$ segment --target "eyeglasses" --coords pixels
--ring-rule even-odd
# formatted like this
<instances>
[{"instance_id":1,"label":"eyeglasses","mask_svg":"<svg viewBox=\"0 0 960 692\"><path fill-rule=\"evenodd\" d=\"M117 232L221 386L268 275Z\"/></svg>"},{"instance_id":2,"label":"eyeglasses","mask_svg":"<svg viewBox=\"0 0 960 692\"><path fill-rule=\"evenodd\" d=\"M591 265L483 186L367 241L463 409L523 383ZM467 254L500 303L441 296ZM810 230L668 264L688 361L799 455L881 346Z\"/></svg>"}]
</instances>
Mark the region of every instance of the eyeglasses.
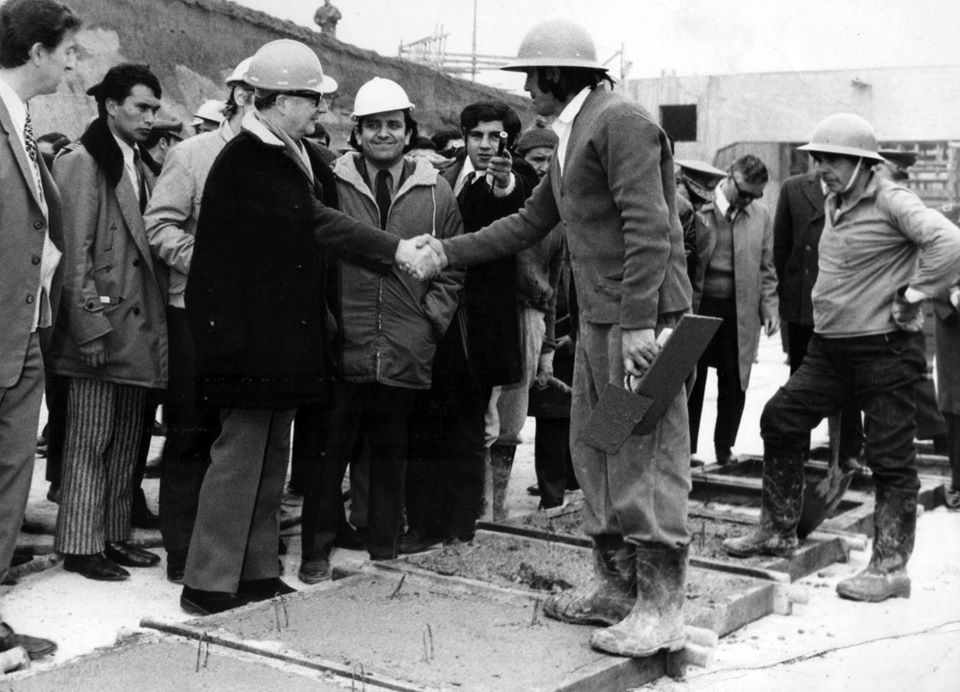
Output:
<instances>
[{"instance_id":1,"label":"eyeglasses","mask_svg":"<svg viewBox=\"0 0 960 692\"><path fill-rule=\"evenodd\" d=\"M730 177L740 198L747 202L762 198L763 194L762 190L759 194L740 188L735 176L731 174Z\"/></svg>"},{"instance_id":2,"label":"eyeglasses","mask_svg":"<svg viewBox=\"0 0 960 692\"><path fill-rule=\"evenodd\" d=\"M323 95L315 92L305 91L293 91L291 92L284 92L284 95L300 97L312 102L314 107L319 107L325 103Z\"/></svg>"}]
</instances>

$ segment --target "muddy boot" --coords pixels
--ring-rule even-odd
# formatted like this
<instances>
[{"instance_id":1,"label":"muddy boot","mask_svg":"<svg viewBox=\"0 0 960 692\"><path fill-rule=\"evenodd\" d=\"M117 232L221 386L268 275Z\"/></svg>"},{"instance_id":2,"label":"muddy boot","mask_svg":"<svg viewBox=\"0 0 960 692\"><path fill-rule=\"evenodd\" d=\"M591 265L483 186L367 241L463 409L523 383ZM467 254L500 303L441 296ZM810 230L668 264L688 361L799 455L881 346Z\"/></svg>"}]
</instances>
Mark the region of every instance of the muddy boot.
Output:
<instances>
[{"instance_id":1,"label":"muddy boot","mask_svg":"<svg viewBox=\"0 0 960 692\"><path fill-rule=\"evenodd\" d=\"M593 553L595 573L594 582L588 586L562 592L548 597L544 606L544 613L549 617L571 624L598 625L613 625L627 616L633 606L636 596L635 545L624 543L620 535L595 536Z\"/></svg>"},{"instance_id":2,"label":"muddy boot","mask_svg":"<svg viewBox=\"0 0 960 692\"><path fill-rule=\"evenodd\" d=\"M877 602L892 597L910 598L911 583L906 570L906 565L914 546L917 512L917 491L908 491L877 487L874 517L874 538L872 556L868 566L857 575L843 580L837 584L836 591L842 597L860 601Z\"/></svg>"},{"instance_id":3,"label":"muddy boot","mask_svg":"<svg viewBox=\"0 0 960 692\"><path fill-rule=\"evenodd\" d=\"M635 553L637 599L631 611L620 623L594 632L589 642L594 649L615 655L640 658L652 655L661 650L678 651L684 647L686 636L683 610L688 547L676 548L657 543L643 542L636 546Z\"/></svg>"},{"instance_id":4,"label":"muddy boot","mask_svg":"<svg viewBox=\"0 0 960 692\"><path fill-rule=\"evenodd\" d=\"M493 494L492 502L493 522L503 521L507 518L506 501L506 493L516 450L516 446L495 444L490 447L490 456Z\"/></svg>"},{"instance_id":5,"label":"muddy boot","mask_svg":"<svg viewBox=\"0 0 960 692\"><path fill-rule=\"evenodd\" d=\"M783 455L768 453L765 457L761 501L761 512L758 527L747 535L724 540L723 546L727 553L736 557L746 557L759 554L780 557L791 557L799 543L796 530L801 516L804 477L803 473L804 455Z\"/></svg>"}]
</instances>

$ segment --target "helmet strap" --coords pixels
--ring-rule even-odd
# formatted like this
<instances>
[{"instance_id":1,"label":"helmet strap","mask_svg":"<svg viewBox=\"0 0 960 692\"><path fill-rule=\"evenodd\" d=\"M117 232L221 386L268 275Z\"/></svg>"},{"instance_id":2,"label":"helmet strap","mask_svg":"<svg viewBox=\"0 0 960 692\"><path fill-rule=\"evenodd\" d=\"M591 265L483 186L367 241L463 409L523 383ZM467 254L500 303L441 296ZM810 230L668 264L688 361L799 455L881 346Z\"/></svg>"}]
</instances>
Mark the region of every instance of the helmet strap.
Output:
<instances>
[{"instance_id":1,"label":"helmet strap","mask_svg":"<svg viewBox=\"0 0 960 692\"><path fill-rule=\"evenodd\" d=\"M855 184L860 172L863 161L863 157L859 158L856 166L850 178L844 188L840 191L839 195L844 195L848 193L852 188Z\"/></svg>"}]
</instances>

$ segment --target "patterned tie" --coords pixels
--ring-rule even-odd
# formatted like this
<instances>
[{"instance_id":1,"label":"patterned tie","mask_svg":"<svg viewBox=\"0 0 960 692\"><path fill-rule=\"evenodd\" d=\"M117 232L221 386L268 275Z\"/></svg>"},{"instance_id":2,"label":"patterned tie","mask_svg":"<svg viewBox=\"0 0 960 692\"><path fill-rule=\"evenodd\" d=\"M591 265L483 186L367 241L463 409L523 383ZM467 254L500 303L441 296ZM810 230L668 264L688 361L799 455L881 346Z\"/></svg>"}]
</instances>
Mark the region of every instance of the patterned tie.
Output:
<instances>
[{"instance_id":1,"label":"patterned tie","mask_svg":"<svg viewBox=\"0 0 960 692\"><path fill-rule=\"evenodd\" d=\"M28 108L26 112L26 117L24 127L24 142L26 151L32 162L36 165L38 162L38 153L35 140L30 113Z\"/></svg>"},{"instance_id":2,"label":"patterned tie","mask_svg":"<svg viewBox=\"0 0 960 692\"><path fill-rule=\"evenodd\" d=\"M735 218L737 214L737 210L732 206L729 206L725 215L725 218L728 224L732 226Z\"/></svg>"},{"instance_id":3,"label":"patterned tie","mask_svg":"<svg viewBox=\"0 0 960 692\"><path fill-rule=\"evenodd\" d=\"M141 155L138 149L134 146L134 171L137 182L137 193L140 211L143 215L147 204L147 191L145 185L144 177L140 168Z\"/></svg>"},{"instance_id":4,"label":"patterned tie","mask_svg":"<svg viewBox=\"0 0 960 692\"><path fill-rule=\"evenodd\" d=\"M380 227L386 230L387 219L391 202L390 185L392 176L389 171L383 170L379 170L376 175L375 188L375 197L380 216Z\"/></svg>"}]
</instances>

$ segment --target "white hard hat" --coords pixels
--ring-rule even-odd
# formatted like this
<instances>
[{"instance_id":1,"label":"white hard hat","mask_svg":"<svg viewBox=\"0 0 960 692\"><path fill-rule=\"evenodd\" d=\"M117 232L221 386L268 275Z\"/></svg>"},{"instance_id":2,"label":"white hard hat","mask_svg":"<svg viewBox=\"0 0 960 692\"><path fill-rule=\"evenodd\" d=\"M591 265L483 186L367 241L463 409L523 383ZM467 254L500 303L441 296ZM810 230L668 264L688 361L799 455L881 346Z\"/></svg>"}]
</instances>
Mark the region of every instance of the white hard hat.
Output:
<instances>
[{"instance_id":1,"label":"white hard hat","mask_svg":"<svg viewBox=\"0 0 960 692\"><path fill-rule=\"evenodd\" d=\"M238 83L245 83L245 76L253 59L253 55L241 61L232 72L225 80L226 86L230 87Z\"/></svg>"},{"instance_id":2,"label":"white hard hat","mask_svg":"<svg viewBox=\"0 0 960 692\"><path fill-rule=\"evenodd\" d=\"M366 115L397 110L413 109L414 105L410 101L404 89L398 84L392 80L379 77L374 77L359 88L355 97L352 117L356 119Z\"/></svg>"},{"instance_id":3,"label":"white hard hat","mask_svg":"<svg viewBox=\"0 0 960 692\"><path fill-rule=\"evenodd\" d=\"M220 100L208 99L193 113L194 118L190 125L195 127L205 121L211 121L216 123L220 123L224 120L224 116L223 112L226 107L226 103Z\"/></svg>"},{"instance_id":4,"label":"white hard hat","mask_svg":"<svg viewBox=\"0 0 960 692\"><path fill-rule=\"evenodd\" d=\"M799 147L799 150L815 153L837 154L854 158L866 158L881 163L884 159L878 152L877 138L871 125L862 117L849 113L837 113L824 118L816 127L809 143Z\"/></svg>"},{"instance_id":5,"label":"white hard hat","mask_svg":"<svg viewBox=\"0 0 960 692\"><path fill-rule=\"evenodd\" d=\"M323 94L335 92L338 85L336 81L323 73L321 62L315 52L306 44L290 39L280 39L265 44L255 53L243 80L254 88L273 91L305 91Z\"/></svg>"}]
</instances>

